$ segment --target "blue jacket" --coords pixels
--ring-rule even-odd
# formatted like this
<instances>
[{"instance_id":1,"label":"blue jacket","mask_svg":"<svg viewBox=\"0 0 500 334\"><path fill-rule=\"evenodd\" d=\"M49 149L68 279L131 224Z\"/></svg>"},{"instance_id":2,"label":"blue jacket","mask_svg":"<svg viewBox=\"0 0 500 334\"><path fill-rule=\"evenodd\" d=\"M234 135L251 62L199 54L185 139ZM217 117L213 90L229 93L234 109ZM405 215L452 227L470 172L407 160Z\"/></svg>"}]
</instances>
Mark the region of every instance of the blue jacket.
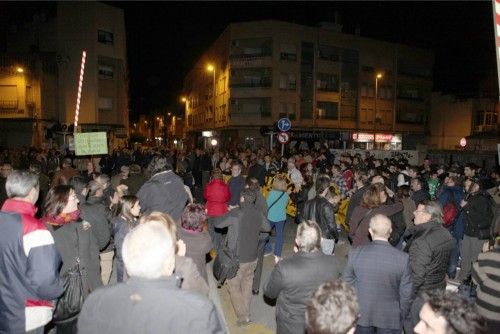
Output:
<instances>
[{"instance_id":1,"label":"blue jacket","mask_svg":"<svg viewBox=\"0 0 500 334\"><path fill-rule=\"evenodd\" d=\"M53 237L44 224L34 217L37 209L30 203L18 200L8 199L4 204L0 213L0 333L21 333L41 327L48 323L52 317L53 300L57 299L63 292L63 286L59 279L59 269L61 258L55 246Z\"/></svg>"},{"instance_id":2,"label":"blue jacket","mask_svg":"<svg viewBox=\"0 0 500 334\"><path fill-rule=\"evenodd\" d=\"M462 187L458 186L451 187L444 185L441 192L438 196L437 201L444 207L447 203L453 199L458 210L458 215L455 221L452 229L450 232L454 237L456 239L463 239L464 233L464 219L462 210L460 205L462 200L464 199L464 193Z\"/></svg>"},{"instance_id":3,"label":"blue jacket","mask_svg":"<svg viewBox=\"0 0 500 334\"><path fill-rule=\"evenodd\" d=\"M286 210L288 202L289 197L288 193L274 190L273 190L268 194L267 201L267 207L269 208L267 218L273 222L277 222L286 220ZM284 194L279 200L278 199L282 193ZM278 200L273 206L272 204L277 200Z\"/></svg>"}]
</instances>

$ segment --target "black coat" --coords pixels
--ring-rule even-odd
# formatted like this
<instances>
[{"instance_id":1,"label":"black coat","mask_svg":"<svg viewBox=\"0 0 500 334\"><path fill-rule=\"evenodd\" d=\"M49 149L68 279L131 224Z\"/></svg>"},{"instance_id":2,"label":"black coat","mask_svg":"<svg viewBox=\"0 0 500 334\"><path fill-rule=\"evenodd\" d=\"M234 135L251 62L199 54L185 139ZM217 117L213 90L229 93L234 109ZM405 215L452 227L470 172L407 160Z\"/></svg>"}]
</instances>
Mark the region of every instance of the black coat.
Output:
<instances>
[{"instance_id":1,"label":"black coat","mask_svg":"<svg viewBox=\"0 0 500 334\"><path fill-rule=\"evenodd\" d=\"M277 333L292 333L303 334L305 330L305 316L307 303L318 286L324 282L334 280L340 277L340 273L338 263L336 257L332 255L326 255L319 251L309 253L299 252L278 262L274 269L265 287L264 293L268 298L277 299L276 309L277 325Z\"/></svg>"},{"instance_id":2,"label":"black coat","mask_svg":"<svg viewBox=\"0 0 500 334\"><path fill-rule=\"evenodd\" d=\"M338 240L338 233L336 229L335 212L335 208L328 200L321 196L317 196L312 199L305 202L301 215L302 220L311 220L316 222L320 226L323 238L328 239L333 239Z\"/></svg>"},{"instance_id":3,"label":"black coat","mask_svg":"<svg viewBox=\"0 0 500 334\"><path fill-rule=\"evenodd\" d=\"M96 238L99 249L103 251L110 242L111 228L110 224L111 214L110 210L105 207L104 203L103 198L95 197L89 197L87 201L80 201L79 207L81 211L81 218L85 221L89 222L92 226L92 232Z\"/></svg>"},{"instance_id":4,"label":"black coat","mask_svg":"<svg viewBox=\"0 0 500 334\"><path fill-rule=\"evenodd\" d=\"M172 171L165 171L153 175L140 189L136 196L139 198L142 212L148 214L154 211L158 211L169 214L176 222L179 222L183 211L188 201L188 195L184 187L183 181Z\"/></svg>"},{"instance_id":5,"label":"black coat","mask_svg":"<svg viewBox=\"0 0 500 334\"><path fill-rule=\"evenodd\" d=\"M56 247L60 254L62 259L62 266L60 269L60 275L62 275L75 266L75 258L79 257L81 266L83 269L83 281L85 286L85 292L92 292L102 285L100 270L100 265L99 250L96 239L92 231L92 226L84 222L73 222L60 226L55 226L46 224L54 239Z\"/></svg>"},{"instance_id":6,"label":"black coat","mask_svg":"<svg viewBox=\"0 0 500 334\"><path fill-rule=\"evenodd\" d=\"M257 249L260 232L268 232L271 230L271 226L265 216L258 210L254 204L246 203L241 203L241 207L232 210L214 221L214 226L218 228L228 227L228 231L227 235L228 241L228 247L232 249L236 249L240 262L241 263L249 263L255 261L257 258Z\"/></svg>"},{"instance_id":7,"label":"black coat","mask_svg":"<svg viewBox=\"0 0 500 334\"><path fill-rule=\"evenodd\" d=\"M480 230L489 230L493 219L492 203L489 196L481 191L470 195L467 200L467 204L463 207L462 211L464 212L464 226L465 228L464 233L468 236L478 238Z\"/></svg>"},{"instance_id":8,"label":"black coat","mask_svg":"<svg viewBox=\"0 0 500 334\"><path fill-rule=\"evenodd\" d=\"M453 238L447 229L442 226L441 222L431 221L427 223L417 225L411 229L412 235L404 249L409 253L415 294L434 289L445 289L446 285L446 274L448 266L449 257L454 246Z\"/></svg>"}]
</instances>

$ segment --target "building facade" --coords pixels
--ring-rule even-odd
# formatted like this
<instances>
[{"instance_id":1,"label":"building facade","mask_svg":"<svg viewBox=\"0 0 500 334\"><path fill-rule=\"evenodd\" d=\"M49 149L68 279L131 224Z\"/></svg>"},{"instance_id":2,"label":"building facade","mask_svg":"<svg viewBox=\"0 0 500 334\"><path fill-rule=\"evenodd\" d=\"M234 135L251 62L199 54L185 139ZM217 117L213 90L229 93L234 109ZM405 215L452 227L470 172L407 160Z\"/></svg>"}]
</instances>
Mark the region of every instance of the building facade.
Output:
<instances>
[{"instance_id":1,"label":"building facade","mask_svg":"<svg viewBox=\"0 0 500 334\"><path fill-rule=\"evenodd\" d=\"M9 55L16 55L17 60L8 64L8 68L27 67L23 74L14 73L17 77L17 92L29 91L38 84L37 90L41 92L39 104L29 107L23 99L29 93L13 95L13 89L4 87L13 85L0 81L0 100L18 100L17 112L11 107L9 112L1 112L2 124L7 121L26 122L35 118L42 120L44 130L51 129L55 124L53 140L64 145L67 137L71 135L70 127L74 123L82 53L86 51L85 70L82 89L78 128L81 132L107 131L111 146L119 146L128 136L128 82L126 52L126 39L123 10L97 2L58 2L53 13L36 15L33 21L21 27L17 27L9 37L7 48ZM33 71L25 59L37 59L41 57L45 60ZM27 85L28 79L23 83L21 76L28 78L33 82L32 86ZM50 65L51 72L47 72L46 63ZM9 80L4 76L2 80Z\"/></svg>"},{"instance_id":2,"label":"building facade","mask_svg":"<svg viewBox=\"0 0 500 334\"><path fill-rule=\"evenodd\" d=\"M484 151L496 151L500 136L499 111L499 106L498 97L494 95L484 94L479 94L480 96L465 98L452 95L445 95L438 93L432 93L432 110L429 123L430 135L428 139L428 148L432 150L461 150Z\"/></svg>"},{"instance_id":3,"label":"building facade","mask_svg":"<svg viewBox=\"0 0 500 334\"><path fill-rule=\"evenodd\" d=\"M352 148L413 149L418 143L422 143L427 129L432 87L433 54L429 51L342 33L340 24L323 24L318 27L310 27L273 20L231 24L201 57L185 78L184 87L187 99L185 112L186 136L194 146L201 144L203 131L215 131L206 135L216 137L222 145L234 145L251 146L268 145L270 137L267 129L273 130L276 121L283 117L290 118L292 125L292 143L302 141L311 147L321 141L329 141L332 146Z\"/></svg>"}]
</instances>

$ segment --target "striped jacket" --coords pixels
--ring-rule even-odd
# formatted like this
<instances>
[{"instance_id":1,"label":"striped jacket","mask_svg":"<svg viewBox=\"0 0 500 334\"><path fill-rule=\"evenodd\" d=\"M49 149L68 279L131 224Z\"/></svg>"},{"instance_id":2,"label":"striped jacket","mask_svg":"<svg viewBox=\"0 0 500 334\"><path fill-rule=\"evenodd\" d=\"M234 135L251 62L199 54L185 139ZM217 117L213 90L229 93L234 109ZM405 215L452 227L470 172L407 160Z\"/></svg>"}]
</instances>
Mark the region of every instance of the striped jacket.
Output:
<instances>
[{"instance_id":1,"label":"striped jacket","mask_svg":"<svg viewBox=\"0 0 500 334\"><path fill-rule=\"evenodd\" d=\"M495 321L500 321L500 248L496 248L491 251L479 254L478 260L474 265L472 275L473 279L477 284L477 301L476 301L478 312L487 319Z\"/></svg>"},{"instance_id":2,"label":"striped jacket","mask_svg":"<svg viewBox=\"0 0 500 334\"><path fill-rule=\"evenodd\" d=\"M53 237L43 224L34 217L37 209L30 203L24 201L9 199L4 204L0 213L0 333L21 333L41 327L48 323L52 318L53 300L57 299L63 292L63 286L59 279L58 269L61 262L60 256L55 246Z\"/></svg>"}]
</instances>

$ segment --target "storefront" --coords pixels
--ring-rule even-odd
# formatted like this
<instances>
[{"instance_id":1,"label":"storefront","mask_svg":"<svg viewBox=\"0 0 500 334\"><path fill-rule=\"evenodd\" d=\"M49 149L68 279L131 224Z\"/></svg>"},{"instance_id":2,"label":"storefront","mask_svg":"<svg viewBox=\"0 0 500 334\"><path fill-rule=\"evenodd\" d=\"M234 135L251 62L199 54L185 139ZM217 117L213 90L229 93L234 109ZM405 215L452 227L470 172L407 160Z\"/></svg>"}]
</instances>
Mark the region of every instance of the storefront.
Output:
<instances>
[{"instance_id":1,"label":"storefront","mask_svg":"<svg viewBox=\"0 0 500 334\"><path fill-rule=\"evenodd\" d=\"M356 149L371 150L402 150L402 134L370 133L354 132L352 135L352 148Z\"/></svg>"}]
</instances>

